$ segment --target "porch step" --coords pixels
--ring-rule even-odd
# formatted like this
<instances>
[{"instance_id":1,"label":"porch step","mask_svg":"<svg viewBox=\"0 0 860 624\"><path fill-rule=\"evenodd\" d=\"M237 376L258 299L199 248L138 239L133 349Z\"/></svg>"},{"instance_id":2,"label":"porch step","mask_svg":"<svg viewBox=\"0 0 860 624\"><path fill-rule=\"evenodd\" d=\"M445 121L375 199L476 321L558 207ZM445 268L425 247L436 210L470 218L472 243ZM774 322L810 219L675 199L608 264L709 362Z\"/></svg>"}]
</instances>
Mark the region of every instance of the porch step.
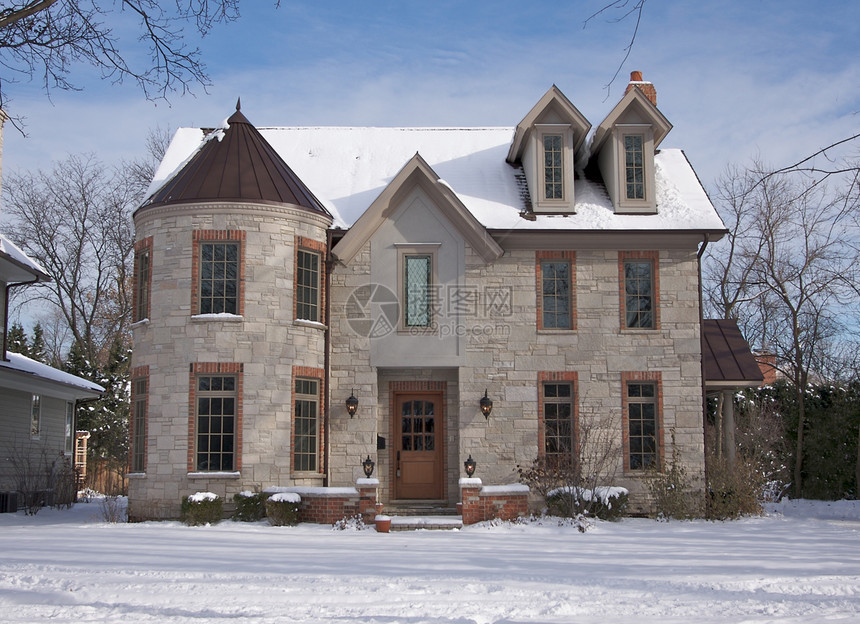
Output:
<instances>
[{"instance_id":1,"label":"porch step","mask_svg":"<svg viewBox=\"0 0 860 624\"><path fill-rule=\"evenodd\" d=\"M391 522L390 531L429 530L444 530L461 529L463 525L461 516L453 515L445 515L441 516L391 516Z\"/></svg>"},{"instance_id":2,"label":"porch step","mask_svg":"<svg viewBox=\"0 0 860 624\"><path fill-rule=\"evenodd\" d=\"M419 517L432 516L455 516L459 515L456 507L449 507L445 501L434 501L430 502L422 501L400 501L385 503L382 514L392 516L415 516Z\"/></svg>"},{"instance_id":3,"label":"porch step","mask_svg":"<svg viewBox=\"0 0 860 624\"><path fill-rule=\"evenodd\" d=\"M390 531L423 530L448 530L462 528L462 519L456 507L448 507L447 501L407 500L385 503L382 513L392 518Z\"/></svg>"}]
</instances>

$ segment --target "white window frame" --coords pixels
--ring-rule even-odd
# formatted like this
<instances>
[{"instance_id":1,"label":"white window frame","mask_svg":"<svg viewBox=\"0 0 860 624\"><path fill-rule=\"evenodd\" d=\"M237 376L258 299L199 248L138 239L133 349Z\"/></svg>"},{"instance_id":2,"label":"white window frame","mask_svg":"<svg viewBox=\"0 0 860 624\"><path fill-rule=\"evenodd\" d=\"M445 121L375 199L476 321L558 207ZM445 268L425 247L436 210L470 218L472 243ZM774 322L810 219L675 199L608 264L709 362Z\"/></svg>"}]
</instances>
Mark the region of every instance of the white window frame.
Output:
<instances>
[{"instance_id":1,"label":"white window frame","mask_svg":"<svg viewBox=\"0 0 860 624\"><path fill-rule=\"evenodd\" d=\"M653 129L650 124L617 124L615 128L616 156L616 207L618 212L631 213L656 213L655 184L654 146ZM644 197L640 199L627 197L627 178L625 138L629 136L642 136Z\"/></svg>"},{"instance_id":2,"label":"white window frame","mask_svg":"<svg viewBox=\"0 0 860 624\"><path fill-rule=\"evenodd\" d=\"M397 261L397 291L401 307L398 332L411 334L418 333L433 333L438 323L438 277L437 273L438 261L438 253L441 243L428 243L396 244L398 254ZM406 275L406 258L417 256L430 257L430 272L428 288L429 310L429 316L427 325L407 325L407 319L408 297L406 291L407 280Z\"/></svg>"},{"instance_id":3,"label":"white window frame","mask_svg":"<svg viewBox=\"0 0 860 624\"><path fill-rule=\"evenodd\" d=\"M553 213L573 213L574 201L574 155L572 150L573 138L570 124L535 124L535 133L536 139L535 152L536 165L535 169L537 178L533 191L537 198L532 198L538 212ZM562 144L561 148L562 156L562 198L547 198L545 182L546 178L545 161L545 138L549 136L560 136Z\"/></svg>"},{"instance_id":4,"label":"white window frame","mask_svg":"<svg viewBox=\"0 0 860 624\"><path fill-rule=\"evenodd\" d=\"M294 378L293 387L293 418L292 425L294 429L293 439L292 468L292 473L318 473L321 467L320 446L321 439L320 421L321 391L322 381L317 378L299 376ZM312 418L302 417L310 421L313 433L300 436L298 432L299 408L299 403L311 405ZM313 449L309 452L298 453L299 437L310 437L313 436ZM316 390L315 394L305 394L298 391L299 383L314 383ZM315 466L307 466L304 462L304 458L312 458Z\"/></svg>"},{"instance_id":5,"label":"white window frame","mask_svg":"<svg viewBox=\"0 0 860 624\"><path fill-rule=\"evenodd\" d=\"M41 395L33 394L31 397L31 413L30 434L31 440L39 440L41 433Z\"/></svg>"},{"instance_id":6,"label":"white window frame","mask_svg":"<svg viewBox=\"0 0 860 624\"><path fill-rule=\"evenodd\" d=\"M296 307L296 319L317 322L321 322L321 285L323 270L323 259L321 253L313 250L301 247L297 250L296 257L296 283L295 287ZM299 278L303 272L309 270L302 267L299 260L303 254L315 257L317 261L317 266L315 280L315 284L310 286L302 285ZM311 302L304 301L299 301L299 293L303 289L307 289L312 290L315 294L315 301ZM314 318L307 318L311 315L303 315L300 311L300 307L305 307L312 311Z\"/></svg>"},{"instance_id":7,"label":"white window frame","mask_svg":"<svg viewBox=\"0 0 860 624\"><path fill-rule=\"evenodd\" d=\"M74 402L66 402L65 422L64 441L64 455L71 456L73 452L74 430Z\"/></svg>"}]
</instances>

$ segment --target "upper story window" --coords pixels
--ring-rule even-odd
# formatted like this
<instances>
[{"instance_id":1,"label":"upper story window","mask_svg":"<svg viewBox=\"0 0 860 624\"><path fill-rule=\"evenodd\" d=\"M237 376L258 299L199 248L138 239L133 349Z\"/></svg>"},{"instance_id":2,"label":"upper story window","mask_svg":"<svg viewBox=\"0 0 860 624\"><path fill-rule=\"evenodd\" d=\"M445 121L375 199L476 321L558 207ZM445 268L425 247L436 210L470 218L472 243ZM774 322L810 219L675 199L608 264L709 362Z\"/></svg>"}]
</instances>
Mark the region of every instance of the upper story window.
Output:
<instances>
[{"instance_id":1,"label":"upper story window","mask_svg":"<svg viewBox=\"0 0 860 624\"><path fill-rule=\"evenodd\" d=\"M575 251L537 251L536 256L537 282L537 329L575 329Z\"/></svg>"},{"instance_id":2,"label":"upper story window","mask_svg":"<svg viewBox=\"0 0 860 624\"><path fill-rule=\"evenodd\" d=\"M136 322L148 318L150 314L151 265L152 243L152 237L136 242L134 261L133 321Z\"/></svg>"},{"instance_id":3,"label":"upper story window","mask_svg":"<svg viewBox=\"0 0 860 624\"><path fill-rule=\"evenodd\" d=\"M320 292L321 270L321 258L319 253L299 248L297 252L296 287L296 318L311 321L320 321Z\"/></svg>"},{"instance_id":4,"label":"upper story window","mask_svg":"<svg viewBox=\"0 0 860 624\"><path fill-rule=\"evenodd\" d=\"M645 183L644 136L638 135L624 135L625 175L626 198L629 200L645 200L646 196L645 191Z\"/></svg>"},{"instance_id":5,"label":"upper story window","mask_svg":"<svg viewBox=\"0 0 860 624\"><path fill-rule=\"evenodd\" d=\"M431 291L432 255L412 255L408 254L403 256L404 310L404 324L407 328L418 327L426 328L430 326L431 320Z\"/></svg>"},{"instance_id":6,"label":"upper story window","mask_svg":"<svg viewBox=\"0 0 860 624\"><path fill-rule=\"evenodd\" d=\"M621 285L620 304L621 309L622 327L628 329L659 329L659 295L658 260L656 252L621 252L619 260L619 269Z\"/></svg>"},{"instance_id":7,"label":"upper story window","mask_svg":"<svg viewBox=\"0 0 860 624\"><path fill-rule=\"evenodd\" d=\"M243 231L208 231L194 231L194 254L192 267L194 290L192 294L192 306L193 314L220 314L243 315L243 242L246 236Z\"/></svg>"},{"instance_id":8,"label":"upper story window","mask_svg":"<svg viewBox=\"0 0 860 624\"><path fill-rule=\"evenodd\" d=\"M200 286L200 314L222 313L237 314L238 308L239 286L239 243L206 242L200 245L200 265L201 269Z\"/></svg>"},{"instance_id":9,"label":"upper story window","mask_svg":"<svg viewBox=\"0 0 860 624\"><path fill-rule=\"evenodd\" d=\"M562 200L564 197L564 169L563 146L563 138L561 134L544 134L543 139L544 165L544 199L551 200Z\"/></svg>"}]
</instances>

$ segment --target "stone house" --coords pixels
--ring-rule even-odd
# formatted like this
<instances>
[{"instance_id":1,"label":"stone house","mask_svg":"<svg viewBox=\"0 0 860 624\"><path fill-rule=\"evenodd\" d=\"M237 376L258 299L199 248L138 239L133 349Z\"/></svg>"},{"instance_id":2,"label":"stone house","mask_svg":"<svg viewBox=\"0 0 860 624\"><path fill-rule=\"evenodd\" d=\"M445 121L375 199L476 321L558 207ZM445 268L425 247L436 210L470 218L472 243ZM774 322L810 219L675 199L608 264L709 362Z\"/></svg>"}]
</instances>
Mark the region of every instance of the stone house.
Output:
<instances>
[{"instance_id":1,"label":"stone house","mask_svg":"<svg viewBox=\"0 0 860 624\"><path fill-rule=\"evenodd\" d=\"M345 487L363 476L362 461L373 460L382 502L422 501L453 508L465 459L472 457L485 484L515 483L518 469L539 457L565 459L576 453L584 430L600 430L615 452L608 468L613 484L628 487L635 508L646 505L643 475L675 454L695 480L704 474L702 329L699 260L703 248L726 231L682 150L660 148L672 126L656 106L656 89L635 72L625 94L595 129L566 96L553 85L514 128L416 128L254 127L239 109L218 129L182 128L176 133L146 198L136 212L135 299L129 511L130 519L176 518L182 496L204 489L228 497L242 490L290 486Z\"/></svg>"}]
</instances>

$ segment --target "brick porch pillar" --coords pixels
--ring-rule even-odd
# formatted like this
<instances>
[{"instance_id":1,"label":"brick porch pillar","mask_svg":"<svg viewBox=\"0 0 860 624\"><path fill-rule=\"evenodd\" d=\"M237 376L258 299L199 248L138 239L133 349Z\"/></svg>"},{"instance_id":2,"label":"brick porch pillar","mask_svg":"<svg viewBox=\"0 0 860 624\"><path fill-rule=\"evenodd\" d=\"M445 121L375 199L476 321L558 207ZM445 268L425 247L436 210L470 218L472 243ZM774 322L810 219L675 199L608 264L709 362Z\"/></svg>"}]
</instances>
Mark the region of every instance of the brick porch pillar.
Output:
<instances>
[{"instance_id":1,"label":"brick porch pillar","mask_svg":"<svg viewBox=\"0 0 860 624\"><path fill-rule=\"evenodd\" d=\"M480 492L482 488L482 480L479 478L460 478L459 483L461 493L462 511L462 519L463 525L469 525L485 520L485 512Z\"/></svg>"},{"instance_id":2,"label":"brick porch pillar","mask_svg":"<svg viewBox=\"0 0 860 624\"><path fill-rule=\"evenodd\" d=\"M376 502L377 504L377 490L379 486L379 481L375 478L360 478L356 480L356 487L359 493L359 512L365 524L374 524L374 519L377 513Z\"/></svg>"}]
</instances>

